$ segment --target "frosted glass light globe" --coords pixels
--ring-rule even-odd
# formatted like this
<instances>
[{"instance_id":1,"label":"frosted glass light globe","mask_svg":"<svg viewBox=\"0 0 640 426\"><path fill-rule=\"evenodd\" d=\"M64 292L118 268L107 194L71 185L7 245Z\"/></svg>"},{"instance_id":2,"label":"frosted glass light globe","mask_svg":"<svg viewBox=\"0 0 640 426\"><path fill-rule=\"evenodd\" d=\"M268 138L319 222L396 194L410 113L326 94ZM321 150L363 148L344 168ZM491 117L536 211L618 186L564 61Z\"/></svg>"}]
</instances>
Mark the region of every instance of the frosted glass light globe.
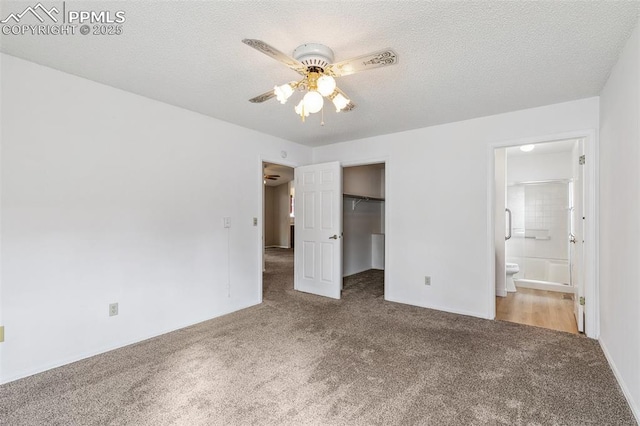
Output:
<instances>
[{"instance_id":1,"label":"frosted glass light globe","mask_svg":"<svg viewBox=\"0 0 640 426\"><path fill-rule=\"evenodd\" d=\"M283 84L285 85L277 86L277 84L274 88L274 95L275 93L277 99L281 104L285 104L288 99L293 93L293 89L291 85L292 84Z\"/></svg>"},{"instance_id":2,"label":"frosted glass light globe","mask_svg":"<svg viewBox=\"0 0 640 426\"><path fill-rule=\"evenodd\" d=\"M322 109L323 105L323 97L319 92L315 91L309 91L303 98L305 109L310 113L317 113Z\"/></svg>"},{"instance_id":3,"label":"frosted glass light globe","mask_svg":"<svg viewBox=\"0 0 640 426\"><path fill-rule=\"evenodd\" d=\"M340 93L338 93L332 100L336 108L336 112L340 112L343 109L349 104L350 100L345 97Z\"/></svg>"},{"instance_id":4,"label":"frosted glass light globe","mask_svg":"<svg viewBox=\"0 0 640 426\"><path fill-rule=\"evenodd\" d=\"M309 116L309 112L304 105L304 100L301 100L294 109L296 113L302 117L306 117Z\"/></svg>"},{"instance_id":5,"label":"frosted glass light globe","mask_svg":"<svg viewBox=\"0 0 640 426\"><path fill-rule=\"evenodd\" d=\"M328 96L332 94L336 87L336 83L334 78L330 76L326 75L322 75L317 81L317 89L319 93L323 96Z\"/></svg>"}]
</instances>

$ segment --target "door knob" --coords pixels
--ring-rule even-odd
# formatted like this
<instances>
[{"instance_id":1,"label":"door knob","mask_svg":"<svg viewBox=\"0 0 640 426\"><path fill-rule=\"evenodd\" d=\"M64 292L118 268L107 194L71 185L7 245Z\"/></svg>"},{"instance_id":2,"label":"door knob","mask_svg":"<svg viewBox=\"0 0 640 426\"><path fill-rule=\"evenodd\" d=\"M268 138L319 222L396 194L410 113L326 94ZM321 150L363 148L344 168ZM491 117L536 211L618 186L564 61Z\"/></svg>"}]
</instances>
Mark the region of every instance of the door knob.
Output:
<instances>
[{"instance_id":1,"label":"door knob","mask_svg":"<svg viewBox=\"0 0 640 426\"><path fill-rule=\"evenodd\" d=\"M334 236L329 237L329 239L336 239L337 241L338 237L337 234L332 235Z\"/></svg>"}]
</instances>

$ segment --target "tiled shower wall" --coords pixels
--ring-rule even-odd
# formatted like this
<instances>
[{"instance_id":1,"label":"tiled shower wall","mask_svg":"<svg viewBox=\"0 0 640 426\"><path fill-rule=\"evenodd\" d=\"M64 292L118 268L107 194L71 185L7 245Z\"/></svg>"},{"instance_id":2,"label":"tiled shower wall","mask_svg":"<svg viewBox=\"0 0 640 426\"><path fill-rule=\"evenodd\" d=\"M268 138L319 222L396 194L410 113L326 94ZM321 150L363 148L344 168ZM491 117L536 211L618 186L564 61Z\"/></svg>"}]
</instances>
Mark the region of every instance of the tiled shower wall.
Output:
<instances>
[{"instance_id":1,"label":"tiled shower wall","mask_svg":"<svg viewBox=\"0 0 640 426\"><path fill-rule=\"evenodd\" d=\"M512 238L507 242L506 249L507 262L519 263L521 272L515 278L521 278L564 283L569 283L568 241L569 227L569 192L568 183L560 182L556 183L524 184L509 185L507 189L507 206L512 210Z\"/></svg>"}]
</instances>

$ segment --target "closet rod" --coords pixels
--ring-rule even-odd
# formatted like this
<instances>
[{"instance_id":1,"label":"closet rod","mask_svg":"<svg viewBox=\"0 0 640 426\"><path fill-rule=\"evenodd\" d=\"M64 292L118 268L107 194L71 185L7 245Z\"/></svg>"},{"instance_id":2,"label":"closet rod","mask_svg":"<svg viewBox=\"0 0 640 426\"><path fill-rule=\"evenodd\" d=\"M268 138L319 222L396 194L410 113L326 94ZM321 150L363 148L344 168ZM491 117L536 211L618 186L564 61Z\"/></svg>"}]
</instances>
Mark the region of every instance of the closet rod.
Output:
<instances>
[{"instance_id":1,"label":"closet rod","mask_svg":"<svg viewBox=\"0 0 640 426\"><path fill-rule=\"evenodd\" d=\"M345 193L344 195L343 193L343 197L350 198L358 199L366 201L384 201L384 198L374 197L365 196L349 194Z\"/></svg>"}]
</instances>

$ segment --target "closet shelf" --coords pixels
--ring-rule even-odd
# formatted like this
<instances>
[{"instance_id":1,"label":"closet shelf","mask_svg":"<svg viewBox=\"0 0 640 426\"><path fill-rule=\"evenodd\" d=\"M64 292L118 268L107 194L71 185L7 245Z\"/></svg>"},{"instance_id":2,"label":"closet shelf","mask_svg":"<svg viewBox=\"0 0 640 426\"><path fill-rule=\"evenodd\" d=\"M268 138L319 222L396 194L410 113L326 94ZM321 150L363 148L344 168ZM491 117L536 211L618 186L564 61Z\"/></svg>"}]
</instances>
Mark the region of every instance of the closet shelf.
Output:
<instances>
[{"instance_id":1,"label":"closet shelf","mask_svg":"<svg viewBox=\"0 0 640 426\"><path fill-rule=\"evenodd\" d=\"M358 195L350 194L346 194L346 193L342 195L345 198L351 198L352 200L352 211L353 209L354 211L358 204L364 201L366 202L373 201L384 202L384 198L372 197Z\"/></svg>"}]
</instances>

